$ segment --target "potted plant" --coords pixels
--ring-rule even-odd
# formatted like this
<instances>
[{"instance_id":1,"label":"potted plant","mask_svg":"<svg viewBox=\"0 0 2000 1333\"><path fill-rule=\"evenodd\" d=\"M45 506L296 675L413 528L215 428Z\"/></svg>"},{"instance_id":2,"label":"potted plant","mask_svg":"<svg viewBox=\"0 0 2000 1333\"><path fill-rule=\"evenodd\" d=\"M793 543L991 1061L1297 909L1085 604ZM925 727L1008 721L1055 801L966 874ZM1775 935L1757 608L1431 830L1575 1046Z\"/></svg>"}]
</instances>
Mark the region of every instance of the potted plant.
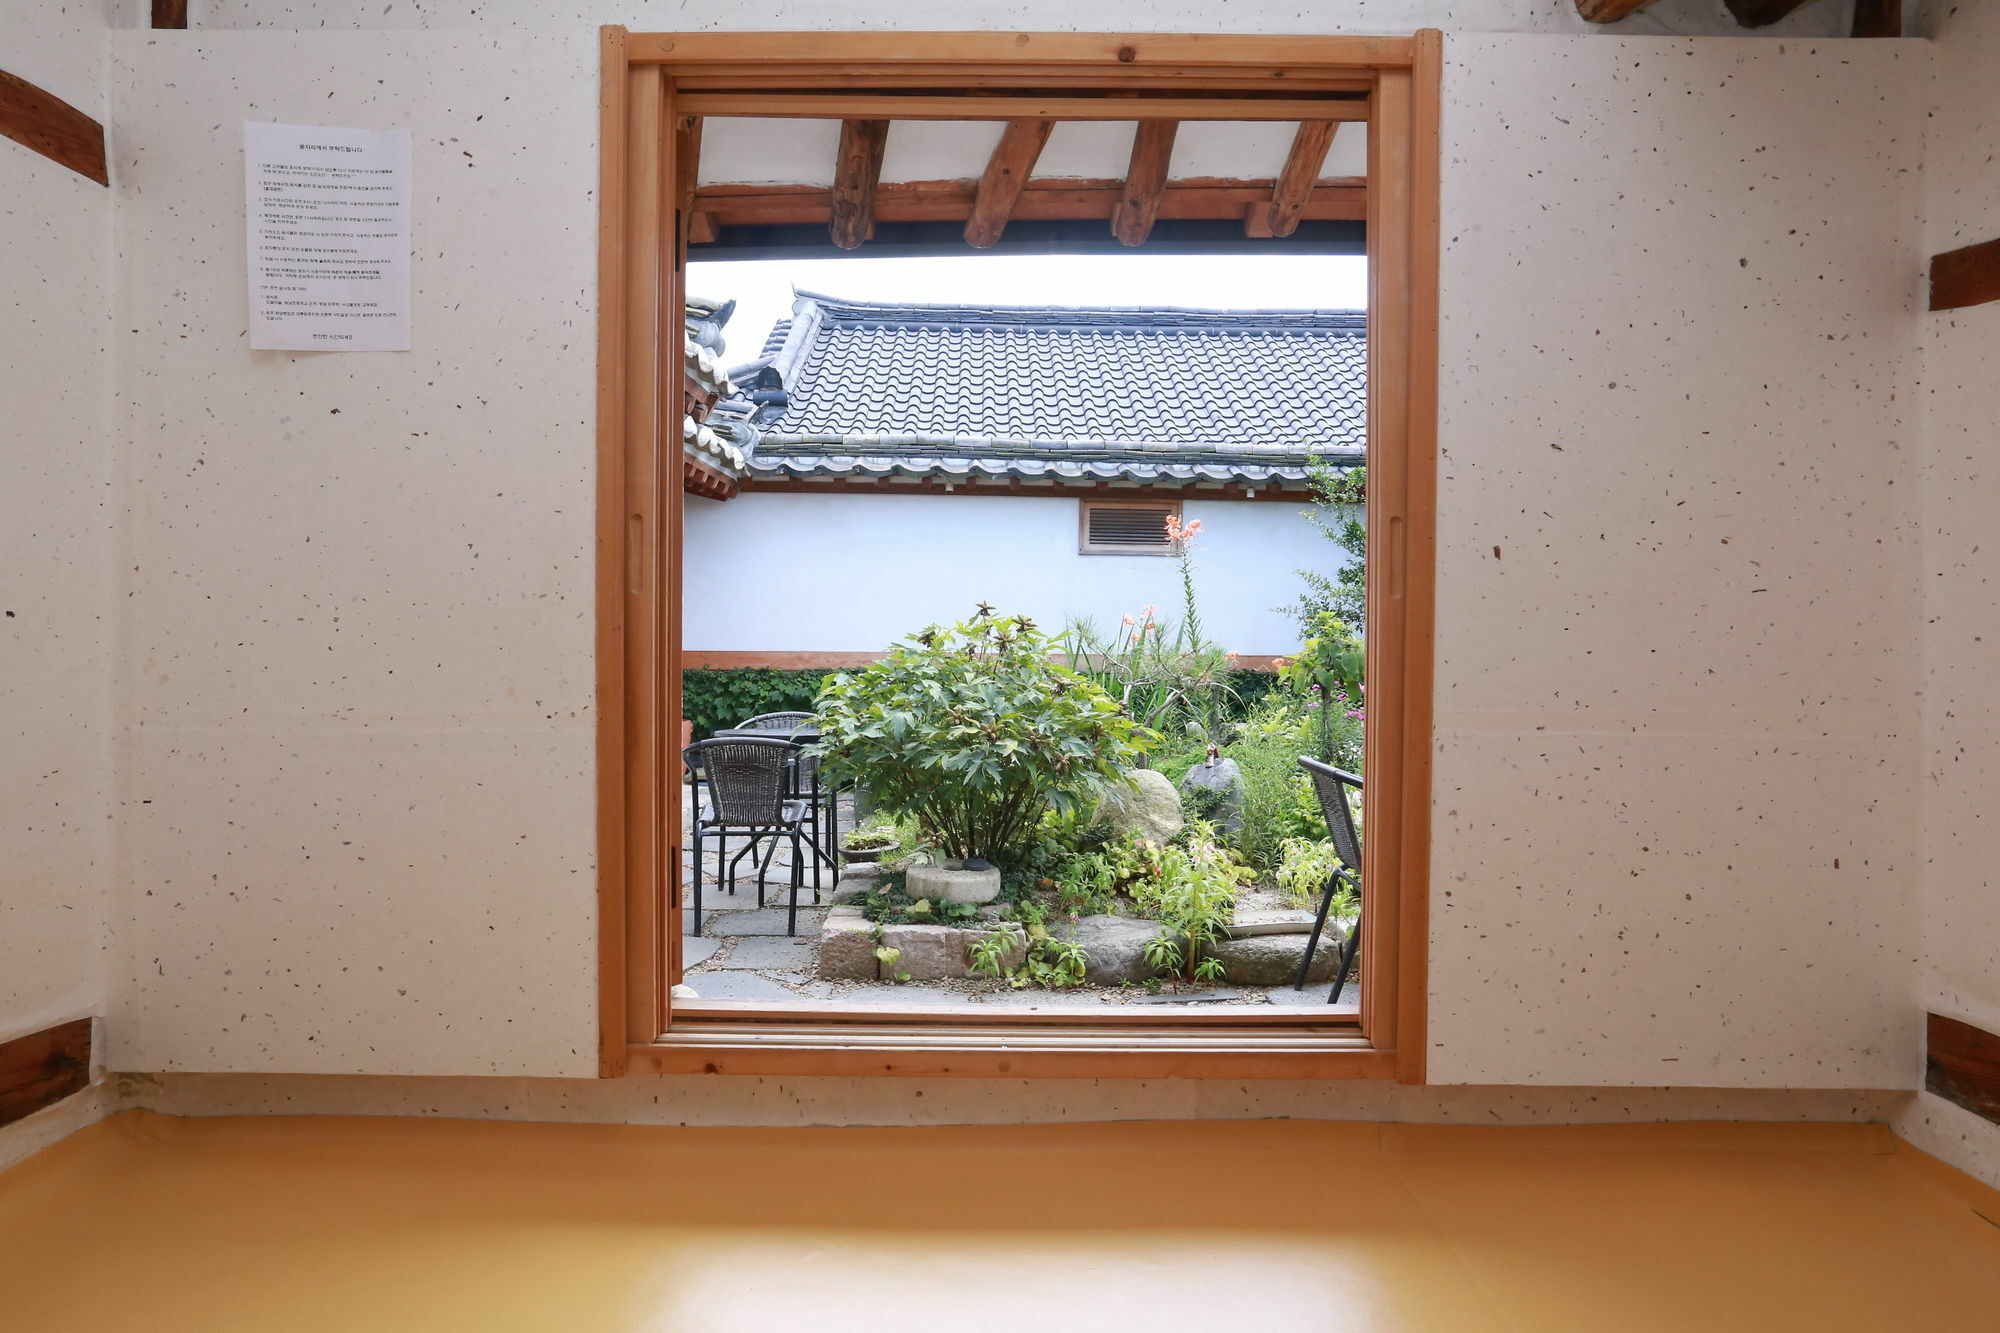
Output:
<instances>
[{"instance_id":1,"label":"potted plant","mask_svg":"<svg viewBox=\"0 0 2000 1333\"><path fill-rule=\"evenodd\" d=\"M876 863L899 848L899 838L892 825L870 825L853 830L842 836L841 849L843 859L849 863L862 864Z\"/></svg>"}]
</instances>

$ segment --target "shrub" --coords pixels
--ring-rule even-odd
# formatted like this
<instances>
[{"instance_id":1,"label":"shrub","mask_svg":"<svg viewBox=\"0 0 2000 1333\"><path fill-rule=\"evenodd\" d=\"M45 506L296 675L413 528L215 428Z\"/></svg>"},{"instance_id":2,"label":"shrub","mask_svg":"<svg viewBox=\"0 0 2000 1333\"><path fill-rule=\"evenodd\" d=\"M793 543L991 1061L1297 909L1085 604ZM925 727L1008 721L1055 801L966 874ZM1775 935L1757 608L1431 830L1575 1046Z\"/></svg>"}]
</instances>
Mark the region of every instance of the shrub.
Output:
<instances>
[{"instance_id":1,"label":"shrub","mask_svg":"<svg viewBox=\"0 0 2000 1333\"><path fill-rule=\"evenodd\" d=\"M682 716L693 724L693 738L699 740L761 713L787 711L813 711L815 698L830 672L825 670L787 670L764 668L690 669L682 673Z\"/></svg>"},{"instance_id":2,"label":"shrub","mask_svg":"<svg viewBox=\"0 0 2000 1333\"><path fill-rule=\"evenodd\" d=\"M865 784L878 808L914 817L924 835L948 857L982 856L1006 865L1025 853L1046 813L1066 814L1095 799L1138 757L1147 735L1103 689L1053 659L1054 644L1025 617L997 616L983 603L974 619L949 628L931 627L892 648L886 659L854 673L835 673L820 695L821 753L830 771Z\"/></svg>"}]
</instances>

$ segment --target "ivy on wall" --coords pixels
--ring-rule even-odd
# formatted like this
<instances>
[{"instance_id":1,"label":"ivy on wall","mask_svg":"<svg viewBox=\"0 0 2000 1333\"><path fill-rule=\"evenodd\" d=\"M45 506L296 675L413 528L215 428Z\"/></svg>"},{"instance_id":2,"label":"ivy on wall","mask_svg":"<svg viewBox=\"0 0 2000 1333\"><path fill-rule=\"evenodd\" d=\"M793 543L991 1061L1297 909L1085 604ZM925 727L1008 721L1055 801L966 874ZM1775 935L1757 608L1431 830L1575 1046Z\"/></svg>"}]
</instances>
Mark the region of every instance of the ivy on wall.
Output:
<instances>
[{"instance_id":1,"label":"ivy on wall","mask_svg":"<svg viewBox=\"0 0 2000 1333\"><path fill-rule=\"evenodd\" d=\"M693 724L693 738L698 740L762 713L784 711L811 711L824 679L832 672L825 669L728 668L687 670L682 673L683 717Z\"/></svg>"}]
</instances>

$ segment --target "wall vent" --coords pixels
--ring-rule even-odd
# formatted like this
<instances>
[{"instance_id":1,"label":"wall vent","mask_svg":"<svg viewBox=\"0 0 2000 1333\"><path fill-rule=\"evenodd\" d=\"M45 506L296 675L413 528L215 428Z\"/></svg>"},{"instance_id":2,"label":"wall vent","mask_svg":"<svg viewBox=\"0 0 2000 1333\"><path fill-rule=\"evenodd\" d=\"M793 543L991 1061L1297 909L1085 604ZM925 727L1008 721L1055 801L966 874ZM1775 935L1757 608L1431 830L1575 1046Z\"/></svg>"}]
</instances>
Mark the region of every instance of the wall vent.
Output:
<instances>
[{"instance_id":1,"label":"wall vent","mask_svg":"<svg viewBox=\"0 0 2000 1333\"><path fill-rule=\"evenodd\" d=\"M1173 555L1176 546L1168 534L1169 520L1179 519L1180 507L1178 501L1117 501L1083 500L1081 504L1080 554L1139 555Z\"/></svg>"}]
</instances>

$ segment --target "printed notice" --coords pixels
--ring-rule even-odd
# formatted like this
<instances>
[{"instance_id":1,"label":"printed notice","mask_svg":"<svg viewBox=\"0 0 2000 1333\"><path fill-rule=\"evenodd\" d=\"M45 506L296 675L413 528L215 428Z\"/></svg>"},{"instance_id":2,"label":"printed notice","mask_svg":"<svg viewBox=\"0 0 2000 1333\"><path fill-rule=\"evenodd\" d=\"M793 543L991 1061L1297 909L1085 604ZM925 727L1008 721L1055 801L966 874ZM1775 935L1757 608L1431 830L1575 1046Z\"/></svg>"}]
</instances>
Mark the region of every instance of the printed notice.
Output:
<instances>
[{"instance_id":1,"label":"printed notice","mask_svg":"<svg viewBox=\"0 0 2000 1333\"><path fill-rule=\"evenodd\" d=\"M244 126L251 347L259 349L296 350L394 351L410 349L411 141L407 130L377 131L246 122Z\"/></svg>"}]
</instances>

